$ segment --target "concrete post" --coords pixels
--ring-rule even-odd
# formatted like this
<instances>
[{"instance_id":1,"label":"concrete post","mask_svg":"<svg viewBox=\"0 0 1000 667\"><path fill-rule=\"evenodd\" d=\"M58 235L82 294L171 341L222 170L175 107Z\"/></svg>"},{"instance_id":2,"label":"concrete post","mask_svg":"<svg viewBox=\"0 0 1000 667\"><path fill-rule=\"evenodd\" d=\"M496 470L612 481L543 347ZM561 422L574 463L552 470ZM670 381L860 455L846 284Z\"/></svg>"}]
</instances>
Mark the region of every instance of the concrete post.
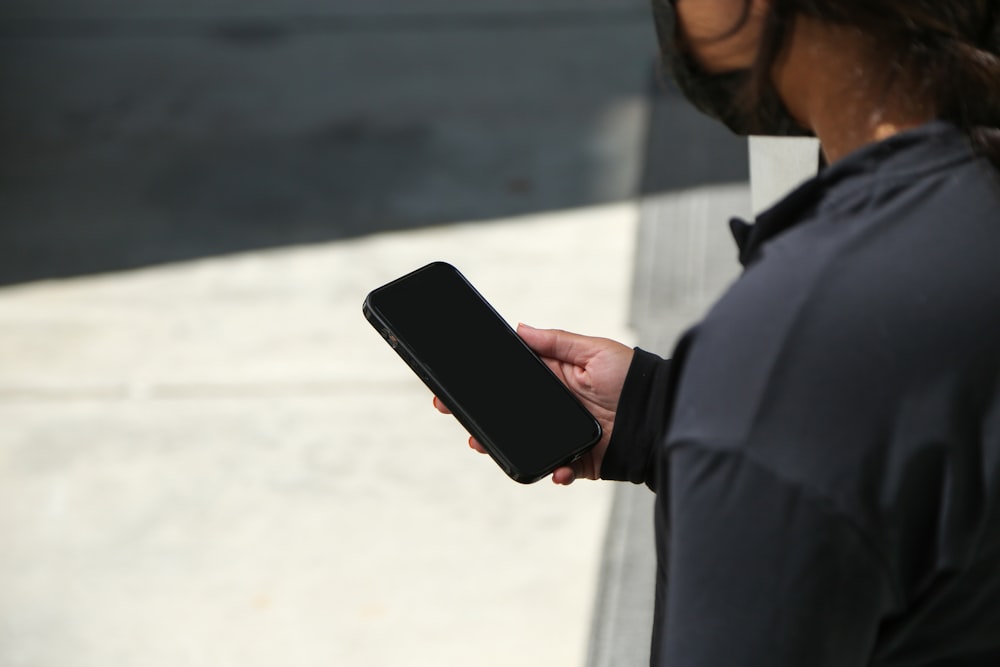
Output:
<instances>
[{"instance_id":1,"label":"concrete post","mask_svg":"<svg viewBox=\"0 0 1000 667\"><path fill-rule=\"evenodd\" d=\"M819 142L813 138L789 137L751 137L749 142L752 204L754 213L757 214L773 205L797 186L817 173L819 162Z\"/></svg>"}]
</instances>

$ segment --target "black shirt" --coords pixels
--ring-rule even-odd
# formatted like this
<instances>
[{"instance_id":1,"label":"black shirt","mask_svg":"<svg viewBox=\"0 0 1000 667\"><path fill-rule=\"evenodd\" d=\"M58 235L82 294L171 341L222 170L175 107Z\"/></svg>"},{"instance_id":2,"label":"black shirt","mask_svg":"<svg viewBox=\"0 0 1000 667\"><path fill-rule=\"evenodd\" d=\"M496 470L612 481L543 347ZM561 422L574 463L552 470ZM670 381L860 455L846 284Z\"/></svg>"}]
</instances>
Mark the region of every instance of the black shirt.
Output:
<instances>
[{"instance_id":1,"label":"black shirt","mask_svg":"<svg viewBox=\"0 0 1000 667\"><path fill-rule=\"evenodd\" d=\"M732 223L745 271L702 321L682 338L670 363L639 350L628 375L602 476L648 484L657 494L658 585L652 664L673 667L922 665L1000 667L1000 177L955 127L937 121L864 148L824 171L750 225Z\"/></svg>"}]
</instances>

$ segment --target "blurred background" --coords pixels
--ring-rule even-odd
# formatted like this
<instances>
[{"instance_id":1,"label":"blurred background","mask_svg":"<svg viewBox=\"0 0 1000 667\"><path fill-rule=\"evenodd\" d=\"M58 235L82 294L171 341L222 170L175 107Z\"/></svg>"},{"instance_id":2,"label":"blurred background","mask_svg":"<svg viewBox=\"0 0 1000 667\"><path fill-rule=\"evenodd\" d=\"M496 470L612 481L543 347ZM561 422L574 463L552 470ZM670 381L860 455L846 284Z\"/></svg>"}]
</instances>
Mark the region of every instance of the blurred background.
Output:
<instances>
[{"instance_id":1,"label":"blurred background","mask_svg":"<svg viewBox=\"0 0 1000 667\"><path fill-rule=\"evenodd\" d=\"M649 491L604 484L519 486L466 448L463 430L430 407L430 395L360 316L367 291L431 260L455 263L509 319L612 337L662 353L736 271L724 221L749 211L746 145L694 112L659 76L647 0L182 0L0 0L0 667L140 665L643 665L648 643L653 566Z\"/></svg>"}]
</instances>

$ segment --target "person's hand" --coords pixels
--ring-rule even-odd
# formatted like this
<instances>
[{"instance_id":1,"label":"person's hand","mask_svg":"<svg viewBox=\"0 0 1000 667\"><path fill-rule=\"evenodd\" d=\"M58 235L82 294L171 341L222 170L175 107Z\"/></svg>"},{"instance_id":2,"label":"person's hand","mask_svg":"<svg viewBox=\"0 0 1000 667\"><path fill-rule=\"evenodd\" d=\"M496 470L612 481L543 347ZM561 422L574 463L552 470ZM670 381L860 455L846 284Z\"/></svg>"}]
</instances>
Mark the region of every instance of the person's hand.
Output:
<instances>
[{"instance_id":1,"label":"person's hand","mask_svg":"<svg viewBox=\"0 0 1000 667\"><path fill-rule=\"evenodd\" d=\"M559 468L553 472L552 479L556 484L568 485L578 478L599 479L602 461L610 440L622 387L633 356L633 349L609 339L588 337L559 330L539 330L520 324L517 333L546 363L549 367L595 417L602 427L603 435L598 444L570 466ZM473 449L485 454L485 449L473 437L468 442ZM443 403L435 397L434 405L440 412L450 413Z\"/></svg>"}]
</instances>

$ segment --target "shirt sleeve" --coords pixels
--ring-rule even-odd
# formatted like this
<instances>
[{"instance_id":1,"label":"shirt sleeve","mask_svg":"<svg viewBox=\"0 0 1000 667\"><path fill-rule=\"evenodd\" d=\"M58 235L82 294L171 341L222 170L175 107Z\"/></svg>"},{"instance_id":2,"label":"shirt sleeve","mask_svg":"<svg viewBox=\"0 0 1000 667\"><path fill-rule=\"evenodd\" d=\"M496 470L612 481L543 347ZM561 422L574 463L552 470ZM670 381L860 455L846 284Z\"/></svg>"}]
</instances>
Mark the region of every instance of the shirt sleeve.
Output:
<instances>
[{"instance_id":1,"label":"shirt sleeve","mask_svg":"<svg viewBox=\"0 0 1000 667\"><path fill-rule=\"evenodd\" d=\"M669 549L665 614L660 617L654 633L654 664L675 667L738 665L745 667L861 667L869 664L880 620L892 610L892 589L881 560L853 524L825 503L739 453L710 451L695 445L680 445L670 452L668 529Z\"/></svg>"},{"instance_id":2,"label":"shirt sleeve","mask_svg":"<svg viewBox=\"0 0 1000 667\"><path fill-rule=\"evenodd\" d=\"M623 387L608 449L602 462L601 477L607 480L624 481L655 486L655 462L657 447L666 433L671 402L671 362L637 347Z\"/></svg>"}]
</instances>

